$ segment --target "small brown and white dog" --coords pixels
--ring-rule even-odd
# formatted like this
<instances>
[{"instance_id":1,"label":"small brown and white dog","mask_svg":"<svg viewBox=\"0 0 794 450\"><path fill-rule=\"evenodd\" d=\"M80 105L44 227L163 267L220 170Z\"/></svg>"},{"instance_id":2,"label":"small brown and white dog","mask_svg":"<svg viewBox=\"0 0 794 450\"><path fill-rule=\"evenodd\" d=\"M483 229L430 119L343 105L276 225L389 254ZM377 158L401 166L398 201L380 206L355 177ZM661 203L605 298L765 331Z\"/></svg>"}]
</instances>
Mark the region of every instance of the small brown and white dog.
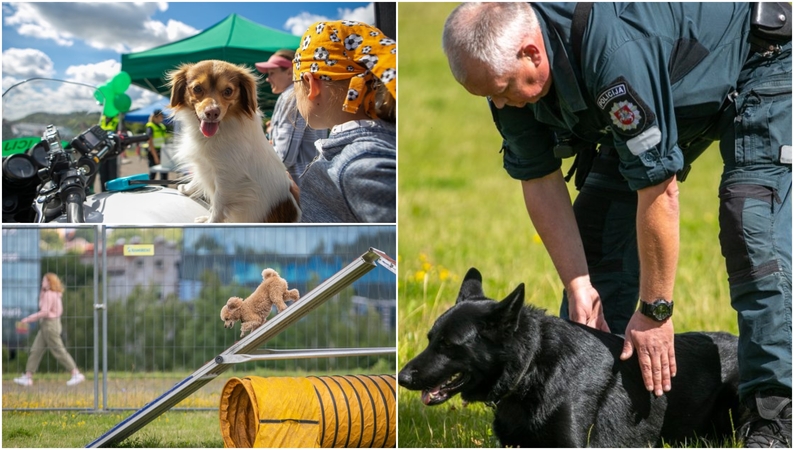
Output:
<instances>
[{"instance_id":1,"label":"small brown and white dog","mask_svg":"<svg viewBox=\"0 0 794 450\"><path fill-rule=\"evenodd\" d=\"M171 91L170 107L180 128L176 140L177 144L176 159L193 165L193 175L189 183L179 186L179 191L188 196L203 197L210 203L210 216L196 217L195 222L233 222L237 223L284 222L299 222L301 214L300 207L290 191L291 183L284 164L264 135L257 99L257 79L248 68L217 60L209 60L191 64L183 64L167 75Z\"/></svg>"},{"instance_id":2,"label":"small brown and white dog","mask_svg":"<svg viewBox=\"0 0 794 450\"><path fill-rule=\"evenodd\" d=\"M220 316L225 328L232 328L237 321L241 321L241 338L247 332L251 332L266 322L267 318L271 313L273 304L281 314L287 307L285 302L290 300L297 301L300 297L298 289L288 289L288 282L279 276L275 270L268 268L262 271L263 280L253 293L244 300L238 297L231 297L222 308Z\"/></svg>"}]
</instances>

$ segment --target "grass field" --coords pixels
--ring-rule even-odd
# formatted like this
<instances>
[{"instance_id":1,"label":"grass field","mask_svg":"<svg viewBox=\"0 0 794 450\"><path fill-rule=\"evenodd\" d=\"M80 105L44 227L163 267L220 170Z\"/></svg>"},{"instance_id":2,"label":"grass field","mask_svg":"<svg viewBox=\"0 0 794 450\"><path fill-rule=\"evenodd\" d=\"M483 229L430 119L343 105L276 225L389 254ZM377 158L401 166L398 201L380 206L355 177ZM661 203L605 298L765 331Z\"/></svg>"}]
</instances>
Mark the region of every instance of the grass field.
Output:
<instances>
[{"instance_id":1,"label":"grass field","mask_svg":"<svg viewBox=\"0 0 794 450\"><path fill-rule=\"evenodd\" d=\"M483 273L485 294L502 299L520 282L527 283L527 301L557 314L562 285L525 211L519 182L511 179L502 168L501 142L484 99L470 96L451 76L440 45L442 25L455 3L399 3L398 18L400 46L399 195L399 331L398 354L400 367L425 347L426 334L436 317L453 304L462 278L469 267L475 266ZM718 209L717 188L722 165L716 146L697 160L687 181L681 184L681 250L674 297L676 301L676 331L721 330L738 333L735 314L730 306L727 279L718 241ZM489 428L493 417L489 409L475 404L463 408L458 398L434 408L424 408L417 393L399 389L399 447L486 447L498 445Z\"/></svg>"},{"instance_id":2,"label":"grass field","mask_svg":"<svg viewBox=\"0 0 794 450\"><path fill-rule=\"evenodd\" d=\"M2 411L2 447L42 448L51 447L59 448L84 447L149 402L153 400L185 378L189 373L145 374L110 373L108 387L108 412L78 411ZM226 372L200 389L178 404L176 408L213 408L209 411L168 411L120 443L119 447L154 448L212 448L223 447L219 418L220 393L224 385L231 377L260 376L292 377L314 375L340 375L336 373L276 372L257 369L243 372ZM14 374L3 376L3 408L93 408L93 375L88 373L86 382L70 388L65 387L66 376L62 374L46 374L36 377L32 387L22 387L13 383ZM366 373L375 374L390 373L390 369L385 365L369 370L352 369L349 373ZM114 412L113 408L126 409Z\"/></svg>"}]
</instances>

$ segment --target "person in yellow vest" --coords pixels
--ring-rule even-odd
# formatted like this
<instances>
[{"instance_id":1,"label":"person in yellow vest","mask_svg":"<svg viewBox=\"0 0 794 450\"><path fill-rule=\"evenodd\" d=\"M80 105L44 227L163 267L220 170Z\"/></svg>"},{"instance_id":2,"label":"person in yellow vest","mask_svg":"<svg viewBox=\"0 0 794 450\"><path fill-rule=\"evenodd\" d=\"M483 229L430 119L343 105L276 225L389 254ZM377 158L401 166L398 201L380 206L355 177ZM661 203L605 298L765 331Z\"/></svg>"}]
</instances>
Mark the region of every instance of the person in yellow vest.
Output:
<instances>
[{"instance_id":1,"label":"person in yellow vest","mask_svg":"<svg viewBox=\"0 0 794 450\"><path fill-rule=\"evenodd\" d=\"M98 171L100 179L100 188L103 193L105 190L105 182L118 178L118 159L115 157L106 159L100 163L99 171ZM120 115L118 114L112 117L108 117L103 114L100 118L100 127L107 132L116 132L120 131L119 125L120 123ZM93 189L93 182L94 178L92 177L89 184Z\"/></svg>"},{"instance_id":2,"label":"person in yellow vest","mask_svg":"<svg viewBox=\"0 0 794 450\"><path fill-rule=\"evenodd\" d=\"M160 164L160 153L168 133L166 126L162 123L164 118L162 110L156 108L149 119L149 121L146 125L147 133L149 137L148 146L148 164L150 168L156 165ZM167 172L161 172L161 180L167 180ZM150 172L149 177L153 181L156 177L156 172Z\"/></svg>"}]
</instances>

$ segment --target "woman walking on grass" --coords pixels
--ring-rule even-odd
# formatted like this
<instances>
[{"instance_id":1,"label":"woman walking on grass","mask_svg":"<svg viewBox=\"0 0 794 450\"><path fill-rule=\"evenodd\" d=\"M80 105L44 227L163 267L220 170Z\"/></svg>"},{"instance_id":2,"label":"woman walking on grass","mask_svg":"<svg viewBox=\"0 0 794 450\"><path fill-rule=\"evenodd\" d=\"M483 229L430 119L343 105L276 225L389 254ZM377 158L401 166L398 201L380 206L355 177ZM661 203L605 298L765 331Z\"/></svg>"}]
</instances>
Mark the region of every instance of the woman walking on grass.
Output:
<instances>
[{"instance_id":1,"label":"woman walking on grass","mask_svg":"<svg viewBox=\"0 0 794 450\"><path fill-rule=\"evenodd\" d=\"M60 279L53 273L48 273L43 276L39 302L39 311L25 318L20 322L29 323L39 320L40 324L40 329L32 345L26 368L26 372L23 376L13 379L15 383L25 386L33 386L32 375L37 370L45 351L48 347L53 355L66 369L71 371L72 376L66 386L73 386L85 380L84 376L78 369L73 359L67 351L61 338L62 327L61 316L63 312L62 295L64 289Z\"/></svg>"}]
</instances>

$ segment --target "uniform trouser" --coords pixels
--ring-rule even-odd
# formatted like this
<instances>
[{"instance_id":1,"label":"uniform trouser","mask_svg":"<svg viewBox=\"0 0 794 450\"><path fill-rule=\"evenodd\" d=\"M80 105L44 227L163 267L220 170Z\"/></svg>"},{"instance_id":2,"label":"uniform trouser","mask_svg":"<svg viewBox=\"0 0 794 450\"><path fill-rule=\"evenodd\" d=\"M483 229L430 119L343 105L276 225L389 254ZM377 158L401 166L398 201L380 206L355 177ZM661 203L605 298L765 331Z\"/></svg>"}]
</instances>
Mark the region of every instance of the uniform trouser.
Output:
<instances>
[{"instance_id":1,"label":"uniform trouser","mask_svg":"<svg viewBox=\"0 0 794 450\"><path fill-rule=\"evenodd\" d=\"M744 67L737 84L738 97L722 119L720 149L724 163L724 170L720 185L720 242L726 262L732 305L738 314L739 332L739 347L740 395L743 399L758 391L777 391L777 395L791 396L792 342L791 301L792 278L792 252L791 163L781 162L781 148L792 145L791 46L789 42L781 54L769 59L756 54Z\"/></svg>"},{"instance_id":2,"label":"uniform trouser","mask_svg":"<svg viewBox=\"0 0 794 450\"><path fill-rule=\"evenodd\" d=\"M630 189L618 170L619 160L616 151L602 147L584 184L573 205L574 212L582 239L592 284L601 296L605 318L612 333L623 334L628 323L636 308L639 295L639 262L637 246L636 226L637 194ZM564 292L560 313L561 317L568 318L568 299Z\"/></svg>"},{"instance_id":3,"label":"uniform trouser","mask_svg":"<svg viewBox=\"0 0 794 450\"><path fill-rule=\"evenodd\" d=\"M118 178L118 157L114 157L103 161L100 163L99 172L100 182L101 188L99 189L103 192L106 190L105 185L107 182Z\"/></svg>"},{"instance_id":4,"label":"uniform trouser","mask_svg":"<svg viewBox=\"0 0 794 450\"><path fill-rule=\"evenodd\" d=\"M152 167L157 165L154 159L154 156L151 151L147 151L148 167ZM149 180L155 180L158 172L149 172ZM168 174L164 172L160 172L160 180L168 180ZM162 153L160 148L157 148L156 150L160 158L162 158Z\"/></svg>"},{"instance_id":5,"label":"uniform trouser","mask_svg":"<svg viewBox=\"0 0 794 450\"><path fill-rule=\"evenodd\" d=\"M720 185L720 242L726 261L732 306L738 312L739 344L740 398L747 398L757 391L776 391L791 396L792 342L791 306L792 246L791 165L780 163L780 146L792 144L791 62L790 43L781 55L771 60L756 56L747 63L738 84L739 96L721 122L720 148L724 163L724 171ZM598 156L574 205L574 211L583 240L592 283L601 296L605 317L612 332L622 334L637 305L639 293L639 263L636 240L636 194L632 196L627 184L618 173L618 161L614 153L607 150ZM560 314L568 318L568 302L564 294Z\"/></svg>"},{"instance_id":6,"label":"uniform trouser","mask_svg":"<svg viewBox=\"0 0 794 450\"><path fill-rule=\"evenodd\" d=\"M74 361L67 351L61 338L62 326L60 318L54 319L42 319L39 321L40 329L32 345L26 368L27 372L33 373L37 370L45 351L49 348L55 358L70 372L77 368Z\"/></svg>"}]
</instances>

